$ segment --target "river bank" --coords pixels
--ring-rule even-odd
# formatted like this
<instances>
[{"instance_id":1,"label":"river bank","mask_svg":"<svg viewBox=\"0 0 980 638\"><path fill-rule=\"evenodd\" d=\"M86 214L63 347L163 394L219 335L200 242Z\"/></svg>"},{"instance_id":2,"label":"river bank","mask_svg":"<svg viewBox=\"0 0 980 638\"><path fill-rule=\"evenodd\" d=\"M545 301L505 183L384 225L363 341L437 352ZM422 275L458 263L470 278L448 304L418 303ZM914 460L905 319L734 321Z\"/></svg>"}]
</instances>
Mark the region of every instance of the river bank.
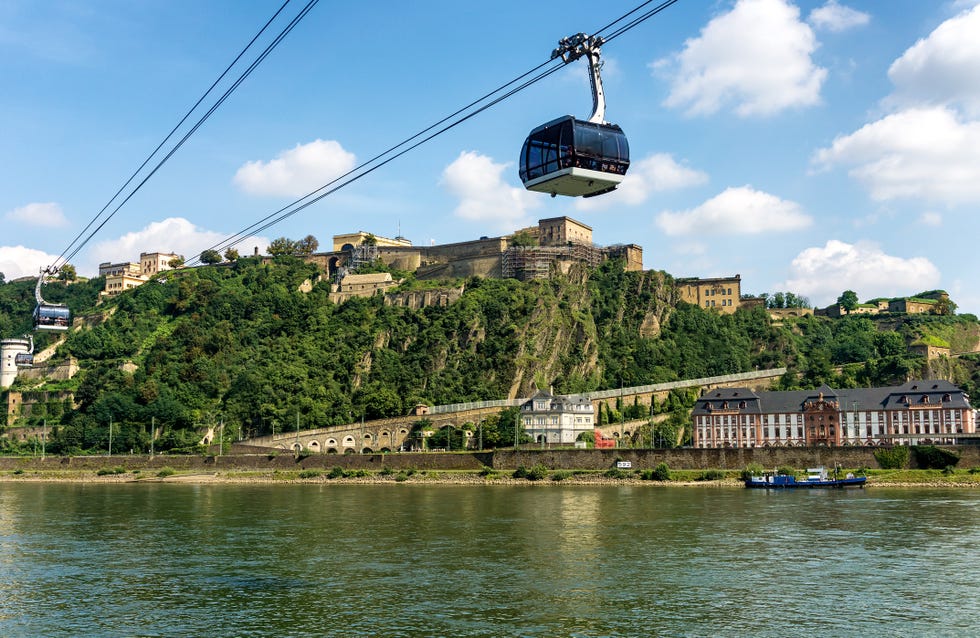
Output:
<instances>
[{"instance_id":1,"label":"river bank","mask_svg":"<svg viewBox=\"0 0 980 638\"><path fill-rule=\"evenodd\" d=\"M0 471L0 482L107 484L142 483L225 484L246 484L397 485L401 484L499 486L622 485L664 487L741 488L743 483L733 471L725 472L723 478L705 478L690 470L673 471L669 481L644 480L638 472L610 472L551 470L536 479L515 478L512 471L446 471L352 472L308 470L238 471L232 470L208 472L190 471L179 472L167 467L156 470L128 469L122 466L109 466L99 469L24 470ZM948 475L936 470L870 470L866 487L939 488L980 489L980 473L960 470Z\"/></svg>"}]
</instances>

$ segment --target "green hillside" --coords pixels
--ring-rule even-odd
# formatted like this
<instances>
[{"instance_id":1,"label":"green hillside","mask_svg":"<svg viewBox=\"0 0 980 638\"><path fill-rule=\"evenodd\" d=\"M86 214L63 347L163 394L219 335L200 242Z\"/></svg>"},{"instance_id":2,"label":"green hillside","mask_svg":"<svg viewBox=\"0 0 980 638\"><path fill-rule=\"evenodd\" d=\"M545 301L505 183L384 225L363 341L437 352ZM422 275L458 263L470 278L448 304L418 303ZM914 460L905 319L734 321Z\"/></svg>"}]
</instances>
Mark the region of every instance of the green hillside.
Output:
<instances>
[{"instance_id":1,"label":"green hillside","mask_svg":"<svg viewBox=\"0 0 980 638\"><path fill-rule=\"evenodd\" d=\"M145 449L151 421L165 432L160 448L189 446L201 426L221 418L233 434L256 435L297 422L307 428L408 413L417 403L438 404L528 396L535 387L553 386L555 393L573 393L786 366L782 387L888 385L918 376L944 376L972 391L977 364L970 356L926 369L925 360L908 354L907 343L938 338L958 351L975 350L980 329L973 315L830 319L805 317L774 324L763 307L722 315L680 302L671 277L659 271L623 272L621 263L609 262L593 272L579 269L543 282L468 278L461 300L446 306L417 309L385 305L381 296L335 304L328 300L329 286L315 266L284 256L269 264L250 257L231 264L165 272L157 279L96 306L102 279L71 285L47 284L44 297L72 305L76 327L58 347L54 360L76 357L82 371L69 381L42 382L19 378L12 389L35 396L48 391L73 390L77 411L52 401L15 425L34 425L47 418L53 454L104 446L105 426L111 417L120 449ZM33 282L0 283L0 328L3 336L18 336L29 329ZM53 342L52 336L40 335L39 348ZM305 281L313 284L309 293L299 290Z\"/></svg>"}]
</instances>

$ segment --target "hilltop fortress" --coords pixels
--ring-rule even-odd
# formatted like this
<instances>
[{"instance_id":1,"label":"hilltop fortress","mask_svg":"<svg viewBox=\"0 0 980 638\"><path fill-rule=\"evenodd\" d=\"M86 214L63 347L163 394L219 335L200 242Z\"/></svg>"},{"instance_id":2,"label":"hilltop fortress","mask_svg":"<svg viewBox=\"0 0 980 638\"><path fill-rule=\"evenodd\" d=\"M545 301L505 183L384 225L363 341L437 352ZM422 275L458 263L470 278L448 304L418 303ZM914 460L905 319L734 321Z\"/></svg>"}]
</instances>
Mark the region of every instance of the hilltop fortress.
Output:
<instances>
[{"instance_id":1,"label":"hilltop fortress","mask_svg":"<svg viewBox=\"0 0 980 638\"><path fill-rule=\"evenodd\" d=\"M565 273L574 262L595 266L609 259L622 258L627 271L643 271L642 247L635 244L622 244L606 247L596 246L592 241L592 228L566 216L539 220L537 226L521 229L510 235L491 237L457 243L427 246L413 246L410 241L401 237L390 239L362 231L334 236L333 252L313 254L305 259L317 263L332 276L379 260L390 267L414 272L419 279L441 279L477 277L515 278L523 281L547 277L553 267Z\"/></svg>"}]
</instances>

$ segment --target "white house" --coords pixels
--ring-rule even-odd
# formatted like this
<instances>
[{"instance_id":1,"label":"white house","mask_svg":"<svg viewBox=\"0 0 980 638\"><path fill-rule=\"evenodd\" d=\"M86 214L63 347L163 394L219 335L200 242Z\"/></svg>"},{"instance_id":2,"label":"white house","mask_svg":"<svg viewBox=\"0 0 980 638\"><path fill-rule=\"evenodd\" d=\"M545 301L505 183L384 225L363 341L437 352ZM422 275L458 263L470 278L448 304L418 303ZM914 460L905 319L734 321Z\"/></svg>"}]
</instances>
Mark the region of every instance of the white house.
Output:
<instances>
[{"instance_id":1,"label":"white house","mask_svg":"<svg viewBox=\"0 0 980 638\"><path fill-rule=\"evenodd\" d=\"M553 444L573 444L582 432L593 432L595 425L594 407L589 397L585 395L573 395L555 396L548 392L539 391L521 406L521 415L525 430L535 442Z\"/></svg>"}]
</instances>

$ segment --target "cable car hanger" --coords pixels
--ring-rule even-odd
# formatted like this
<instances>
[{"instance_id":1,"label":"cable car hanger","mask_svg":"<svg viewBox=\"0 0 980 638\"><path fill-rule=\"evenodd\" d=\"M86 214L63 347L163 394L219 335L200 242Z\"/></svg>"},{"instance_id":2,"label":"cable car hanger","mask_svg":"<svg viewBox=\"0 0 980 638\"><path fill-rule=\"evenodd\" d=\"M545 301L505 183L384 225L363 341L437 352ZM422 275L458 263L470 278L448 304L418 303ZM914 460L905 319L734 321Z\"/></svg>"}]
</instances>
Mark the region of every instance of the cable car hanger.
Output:
<instances>
[{"instance_id":1,"label":"cable car hanger","mask_svg":"<svg viewBox=\"0 0 980 638\"><path fill-rule=\"evenodd\" d=\"M580 120L568 115L542 125L532 130L522 148L519 162L521 179L528 190L548 193L553 197L559 195L590 197L613 191L624 178L630 164L628 142L621 128L605 121L605 101L600 72L601 66L600 51L604 38L581 33L561 39L551 58L561 58L566 64L585 56L588 62L593 101L593 112L588 120Z\"/></svg>"}]
</instances>

